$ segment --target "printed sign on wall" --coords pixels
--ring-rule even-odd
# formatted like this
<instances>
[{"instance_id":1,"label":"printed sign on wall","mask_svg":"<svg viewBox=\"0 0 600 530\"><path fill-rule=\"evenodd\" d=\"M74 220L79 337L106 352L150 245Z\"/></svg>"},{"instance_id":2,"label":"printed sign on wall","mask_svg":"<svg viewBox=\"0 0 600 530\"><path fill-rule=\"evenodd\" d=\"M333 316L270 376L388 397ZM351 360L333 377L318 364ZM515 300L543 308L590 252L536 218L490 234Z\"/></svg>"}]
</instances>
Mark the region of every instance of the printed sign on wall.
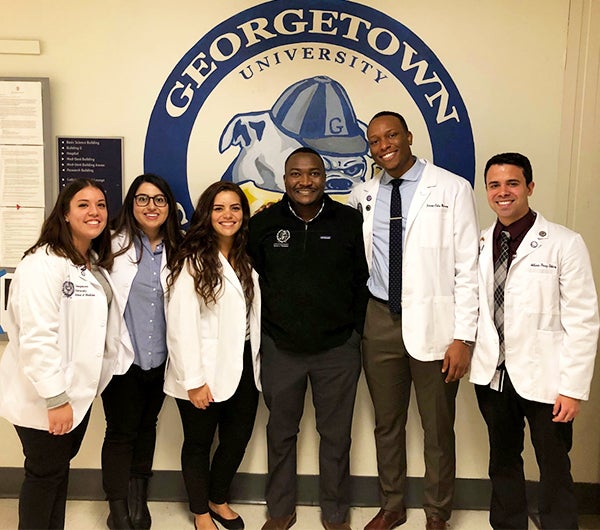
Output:
<instances>
[{"instance_id":1,"label":"printed sign on wall","mask_svg":"<svg viewBox=\"0 0 600 530\"><path fill-rule=\"evenodd\" d=\"M109 212L111 219L115 216L121 206L122 198L122 179L123 171L122 146L123 142L122 138L90 138L58 137L59 189L63 189L71 181L78 178L88 178L93 179L101 183L107 194Z\"/></svg>"}]
</instances>

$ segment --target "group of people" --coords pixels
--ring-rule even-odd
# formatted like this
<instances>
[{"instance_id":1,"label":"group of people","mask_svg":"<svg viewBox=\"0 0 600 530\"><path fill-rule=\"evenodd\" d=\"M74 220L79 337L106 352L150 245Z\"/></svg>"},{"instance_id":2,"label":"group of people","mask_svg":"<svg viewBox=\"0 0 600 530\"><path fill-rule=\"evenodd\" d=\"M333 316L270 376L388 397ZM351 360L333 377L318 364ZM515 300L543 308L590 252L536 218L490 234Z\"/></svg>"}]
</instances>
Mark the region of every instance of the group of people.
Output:
<instances>
[{"instance_id":1,"label":"group of people","mask_svg":"<svg viewBox=\"0 0 600 530\"><path fill-rule=\"evenodd\" d=\"M487 162L483 176L489 204L498 219L480 235L473 191L468 181L411 154L412 135L402 115L384 110L368 123L367 138L373 159L383 171L354 188L346 206L325 195L326 168L318 152L303 146L287 157L284 170L285 193L281 200L251 217L247 199L238 185L223 181L212 184L201 194L185 236L180 230L174 196L165 180L149 173L134 180L110 231L104 190L94 181L80 179L63 188L38 240L17 267L10 289L7 329L10 341L0 362L0 414L14 424L25 454L25 476L19 500L19 528L63 528L69 464L81 445L94 396L102 395L107 429L102 449L103 485L110 508L107 524L110 529L151 528L147 491L155 446L157 418L166 394L175 397L183 428L182 470L196 529L244 529L243 519L228 505L229 489L251 436L261 389L269 412L267 428L268 476L265 495L269 515L262 530L288 530L296 521L296 444L309 380L319 436L319 502L325 530L348 530L351 499L349 455L354 404L359 376L363 368L375 412L375 435L381 508L364 530L389 530L406 522L406 424L410 393L413 384L424 435L424 507L427 530L446 529L452 512L455 477L455 400L460 379L469 371L489 434L491 491L490 522L494 529L526 529L528 517L522 459L524 422L528 421L540 471L539 515L543 528L577 529L577 513L568 455L572 441L572 421L588 396L598 337L598 306L589 257L581 236L532 211L527 200L534 190L530 160L518 153L497 154ZM210 452L217 429L219 444Z\"/></svg>"},{"instance_id":2,"label":"group of people","mask_svg":"<svg viewBox=\"0 0 600 530\"><path fill-rule=\"evenodd\" d=\"M244 192L235 184L220 181L208 187L201 196L185 237L180 228L174 196L166 180L146 173L134 179L110 230L105 191L93 180L78 178L61 191L37 241L16 268L9 295L7 331L10 340L0 362L0 414L14 424L23 447L25 475L19 498L19 529L64 528L70 460L78 453L87 425L93 399L101 394L106 420L106 432L102 448L102 480L110 510L106 525L111 529L151 528L151 517L147 502L148 481L151 476L158 416L166 394L176 398L185 436L182 452L183 475L197 529L215 529L213 517L228 528L244 528L243 520L228 505L228 491L251 434L258 403L259 380L260 296L258 281L246 249L250 211ZM210 460L210 450L217 427L219 431L219 446Z\"/></svg>"}]
</instances>

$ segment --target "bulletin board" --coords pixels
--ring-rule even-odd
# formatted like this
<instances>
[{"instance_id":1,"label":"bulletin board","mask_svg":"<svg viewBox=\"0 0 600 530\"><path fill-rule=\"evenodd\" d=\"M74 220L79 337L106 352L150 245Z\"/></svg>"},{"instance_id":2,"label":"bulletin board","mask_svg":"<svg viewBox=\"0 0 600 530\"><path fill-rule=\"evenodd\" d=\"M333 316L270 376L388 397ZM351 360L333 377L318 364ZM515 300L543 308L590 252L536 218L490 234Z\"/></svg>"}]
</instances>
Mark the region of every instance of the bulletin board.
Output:
<instances>
[{"instance_id":1,"label":"bulletin board","mask_svg":"<svg viewBox=\"0 0 600 530\"><path fill-rule=\"evenodd\" d=\"M42 224L53 204L54 191L52 172L50 101L49 78L30 78L0 77L0 322L1 338L7 340L1 327L6 308L6 300L11 276L24 251L37 241Z\"/></svg>"}]
</instances>

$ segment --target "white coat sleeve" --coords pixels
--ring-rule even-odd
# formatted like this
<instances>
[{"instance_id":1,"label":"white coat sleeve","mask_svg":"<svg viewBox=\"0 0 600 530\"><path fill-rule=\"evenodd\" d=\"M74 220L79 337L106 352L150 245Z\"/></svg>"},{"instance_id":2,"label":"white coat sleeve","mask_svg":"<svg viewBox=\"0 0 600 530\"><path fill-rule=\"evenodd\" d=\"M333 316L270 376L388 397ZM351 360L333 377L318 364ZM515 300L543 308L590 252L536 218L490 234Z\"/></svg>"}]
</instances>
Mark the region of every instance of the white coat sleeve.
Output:
<instances>
[{"instance_id":1,"label":"white coat sleeve","mask_svg":"<svg viewBox=\"0 0 600 530\"><path fill-rule=\"evenodd\" d=\"M193 277L189 274L186 263L171 289L167 306L167 343L169 362L174 369L177 381L186 391L200 387L206 383L206 376L202 365L201 336L201 330L202 306L200 298L195 291Z\"/></svg>"},{"instance_id":2,"label":"white coat sleeve","mask_svg":"<svg viewBox=\"0 0 600 530\"><path fill-rule=\"evenodd\" d=\"M454 211L454 245L455 267L454 303L455 319L454 339L475 341L478 313L478 278L479 226L477 217L474 192L466 181L459 186Z\"/></svg>"},{"instance_id":3,"label":"white coat sleeve","mask_svg":"<svg viewBox=\"0 0 600 530\"><path fill-rule=\"evenodd\" d=\"M560 319L565 334L563 349L560 353L560 373L559 394L578 399L588 400L597 346L599 327L598 304L590 259L585 243L579 234L575 234L570 240L560 261L559 283L560 295Z\"/></svg>"},{"instance_id":4,"label":"white coat sleeve","mask_svg":"<svg viewBox=\"0 0 600 530\"><path fill-rule=\"evenodd\" d=\"M67 383L63 367L68 363L65 353L60 351L59 336L60 310L63 284L66 280L64 258L48 255L42 247L36 253L25 258L18 266L19 282L16 292L19 299L15 300L16 320L19 330L19 357L23 372L35 388L39 395L44 399L56 396L67 390Z\"/></svg>"}]
</instances>

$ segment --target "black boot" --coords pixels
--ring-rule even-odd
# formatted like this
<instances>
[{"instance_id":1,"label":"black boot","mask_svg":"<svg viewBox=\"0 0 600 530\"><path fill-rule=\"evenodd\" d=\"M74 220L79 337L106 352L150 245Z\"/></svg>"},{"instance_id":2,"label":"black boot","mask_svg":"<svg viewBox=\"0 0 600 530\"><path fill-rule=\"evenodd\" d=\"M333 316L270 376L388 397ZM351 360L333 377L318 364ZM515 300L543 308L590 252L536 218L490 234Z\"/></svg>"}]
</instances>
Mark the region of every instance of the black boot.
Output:
<instances>
[{"instance_id":1,"label":"black boot","mask_svg":"<svg viewBox=\"0 0 600 530\"><path fill-rule=\"evenodd\" d=\"M132 477L129 482L129 510L130 516L134 529L140 529L145 530L150 529L152 520L147 503L147 497L148 479Z\"/></svg>"},{"instance_id":2,"label":"black boot","mask_svg":"<svg viewBox=\"0 0 600 530\"><path fill-rule=\"evenodd\" d=\"M109 506L110 512L107 521L108 528L112 530L132 530L134 529L129 516L127 500L125 499L121 499L117 500L109 501Z\"/></svg>"}]
</instances>

